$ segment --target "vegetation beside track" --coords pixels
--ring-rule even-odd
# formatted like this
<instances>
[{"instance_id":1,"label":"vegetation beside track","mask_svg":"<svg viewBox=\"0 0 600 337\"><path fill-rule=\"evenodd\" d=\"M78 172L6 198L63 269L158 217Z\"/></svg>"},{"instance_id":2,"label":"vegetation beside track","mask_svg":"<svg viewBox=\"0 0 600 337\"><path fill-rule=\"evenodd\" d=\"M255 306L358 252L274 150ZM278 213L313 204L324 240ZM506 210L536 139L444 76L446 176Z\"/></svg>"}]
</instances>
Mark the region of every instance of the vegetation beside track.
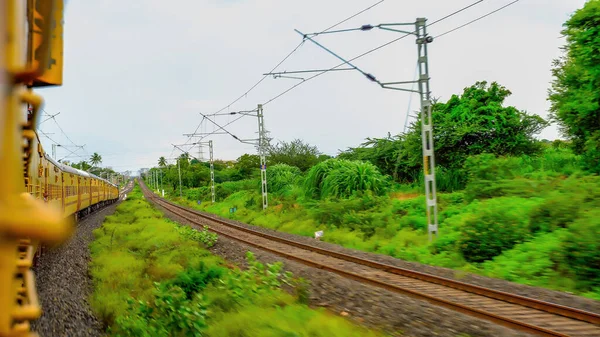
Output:
<instances>
[{"instance_id":1,"label":"vegetation beside track","mask_svg":"<svg viewBox=\"0 0 600 337\"><path fill-rule=\"evenodd\" d=\"M314 310L307 307L306 284L288 273L283 273L280 264L266 265L256 262L251 253L247 255L249 269L243 270L227 265L222 259L211 254L205 247L215 244L216 238L214 234L179 225L165 218L144 199L137 186L112 215L107 217L102 227L94 231L96 239L91 245L92 260L90 269L95 284L90 304L106 325L108 333L115 336L243 336L379 336L380 334L354 325L342 318L321 310ZM284 285L293 288L295 296L280 289Z\"/></svg>"},{"instance_id":2,"label":"vegetation beside track","mask_svg":"<svg viewBox=\"0 0 600 337\"><path fill-rule=\"evenodd\" d=\"M432 243L428 242L422 180L421 124L418 119L402 134L367 139L365 143L342 152L333 160L319 153L317 149L299 140L272 145L268 149L269 210L262 211L257 156L246 154L233 163L215 162L216 204L210 204L210 172L206 163L189 162L187 153L179 157L185 194L179 199L177 165L167 165L163 157L154 171L162 171L168 196L184 204L251 224L312 237L315 231L324 230L323 240L362 250L381 253L408 260L466 271L531 285L572 292L600 300L600 163L600 92L597 88L600 81L600 0L588 0L584 6L564 23L565 54L553 63L554 80L549 93L552 121L558 123L565 140L541 141L535 138L550 123L539 116L504 104L512 92L499 84L480 81L444 102L438 100L432 105L436 160L436 177L439 194L440 226L439 237Z\"/></svg>"},{"instance_id":3,"label":"vegetation beside track","mask_svg":"<svg viewBox=\"0 0 600 337\"><path fill-rule=\"evenodd\" d=\"M600 300L598 256L599 213L595 210L600 204L600 177L582 174L566 163L570 161L576 162L576 157L569 150L548 148L542 158L517 157L499 158L484 155L470 159L478 162L469 172L469 180L466 190L439 194L440 212L440 235L433 243L429 243L426 228L425 199L421 194L404 186L398 186L383 195L367 191L356 193L348 197L317 200L306 196L302 175L286 183L277 182L274 174L270 174L270 185L281 185L286 187L270 193L268 210L262 211L258 179L218 184L217 191L232 190L228 196L212 204L206 188L186 189L184 199L171 195L170 199L187 206L251 224L290 233L313 237L317 230L325 231L322 240L365 251L380 253L407 260L465 271L525 284L572 292ZM543 170L534 167L536 161L547 168ZM272 165L271 171L277 172L278 168Z\"/></svg>"}]
</instances>

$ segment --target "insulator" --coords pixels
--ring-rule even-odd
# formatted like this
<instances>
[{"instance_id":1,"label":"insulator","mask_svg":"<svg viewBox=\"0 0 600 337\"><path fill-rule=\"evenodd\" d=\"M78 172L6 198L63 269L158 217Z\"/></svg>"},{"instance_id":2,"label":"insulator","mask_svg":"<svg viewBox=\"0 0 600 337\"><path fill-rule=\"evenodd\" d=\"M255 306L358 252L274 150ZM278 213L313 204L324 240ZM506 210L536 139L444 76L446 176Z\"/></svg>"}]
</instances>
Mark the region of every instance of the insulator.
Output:
<instances>
[{"instance_id":1,"label":"insulator","mask_svg":"<svg viewBox=\"0 0 600 337\"><path fill-rule=\"evenodd\" d=\"M373 75L369 73L365 74L365 76L370 80L374 82L376 82L377 81L374 75Z\"/></svg>"}]
</instances>

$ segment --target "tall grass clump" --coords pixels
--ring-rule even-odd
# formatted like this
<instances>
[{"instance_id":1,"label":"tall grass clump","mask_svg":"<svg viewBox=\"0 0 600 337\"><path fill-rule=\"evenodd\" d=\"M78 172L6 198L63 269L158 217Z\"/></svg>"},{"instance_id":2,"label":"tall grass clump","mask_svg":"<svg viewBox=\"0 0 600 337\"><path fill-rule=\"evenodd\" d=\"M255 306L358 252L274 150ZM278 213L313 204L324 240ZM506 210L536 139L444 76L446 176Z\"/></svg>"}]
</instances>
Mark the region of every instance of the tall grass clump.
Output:
<instances>
[{"instance_id":1,"label":"tall grass clump","mask_svg":"<svg viewBox=\"0 0 600 337\"><path fill-rule=\"evenodd\" d=\"M354 161L335 159L329 159L314 166L310 169L305 180L304 187L307 196L316 199L322 199L330 197L339 198L346 198L352 195L356 192L372 191L375 195L382 195L388 190L390 185L389 178L381 174L377 167L370 162Z\"/></svg>"},{"instance_id":2,"label":"tall grass clump","mask_svg":"<svg viewBox=\"0 0 600 337\"><path fill-rule=\"evenodd\" d=\"M285 164L277 164L270 167L267 171L267 176L268 188L270 192L283 192L290 188L294 185L298 183L301 178L301 172L299 168Z\"/></svg>"}]
</instances>

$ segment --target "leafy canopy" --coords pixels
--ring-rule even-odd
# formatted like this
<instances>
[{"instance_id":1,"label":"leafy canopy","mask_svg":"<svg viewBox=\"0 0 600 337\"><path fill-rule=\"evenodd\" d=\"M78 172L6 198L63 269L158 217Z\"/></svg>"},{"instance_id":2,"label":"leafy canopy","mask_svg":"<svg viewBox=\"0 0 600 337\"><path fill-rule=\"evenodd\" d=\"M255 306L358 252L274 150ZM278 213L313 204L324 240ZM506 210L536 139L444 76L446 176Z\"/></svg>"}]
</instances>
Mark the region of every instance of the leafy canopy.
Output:
<instances>
[{"instance_id":1,"label":"leafy canopy","mask_svg":"<svg viewBox=\"0 0 600 337\"><path fill-rule=\"evenodd\" d=\"M498 156L532 154L539 152L541 148L540 143L533 137L549 124L537 115L529 114L512 106L505 106L504 101L511 93L508 89L495 82L489 84L484 81L464 89L462 95L454 95L445 103L435 103L432 107L434 134L434 143L436 154L436 165L449 170L460 170L469 156L485 153L490 153ZM398 181L417 181L421 175L422 160L421 120L417 119L403 135L369 139L358 148L351 148L340 154L340 158L354 160L367 160L379 167L385 173L391 175Z\"/></svg>"},{"instance_id":2,"label":"leafy canopy","mask_svg":"<svg viewBox=\"0 0 600 337\"><path fill-rule=\"evenodd\" d=\"M566 37L567 44L564 48L566 55L554 61L554 67L553 71L554 79L549 95L552 116L559 123L562 133L573 141L574 148L577 153L583 154L588 168L596 173L600 173L600 90L597 90L600 86L600 0L590 0L565 23L563 33Z\"/></svg>"},{"instance_id":3,"label":"leafy canopy","mask_svg":"<svg viewBox=\"0 0 600 337\"><path fill-rule=\"evenodd\" d=\"M292 166L298 167L301 171L305 171L319 162L319 157L321 154L316 146L313 146L299 139L288 142L282 141L275 145L268 148L268 157L267 159L270 164L286 164Z\"/></svg>"}]
</instances>

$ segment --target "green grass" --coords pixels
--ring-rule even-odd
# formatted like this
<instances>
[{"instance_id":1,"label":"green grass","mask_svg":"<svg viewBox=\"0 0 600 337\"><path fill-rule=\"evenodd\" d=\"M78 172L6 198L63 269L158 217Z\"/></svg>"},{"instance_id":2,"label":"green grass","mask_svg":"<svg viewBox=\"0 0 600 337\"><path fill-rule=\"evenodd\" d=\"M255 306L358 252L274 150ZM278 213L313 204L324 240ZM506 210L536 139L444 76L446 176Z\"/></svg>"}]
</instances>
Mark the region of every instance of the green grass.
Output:
<instances>
[{"instance_id":1,"label":"green grass","mask_svg":"<svg viewBox=\"0 0 600 337\"><path fill-rule=\"evenodd\" d=\"M322 310L314 310L307 307L306 283L290 274L282 272L282 264L264 265L254 259L252 253L247 256L249 267L246 271L230 267L226 262L210 253L205 247L215 242L206 233L195 231L167 220L147 203L136 186L112 216L107 217L102 227L94 231L95 239L90 247L92 258L90 265L94 288L90 301L94 310L106 325L109 335L118 336L340 336L381 336L381 334L355 325L345 319ZM294 290L291 294L280 289L286 283Z\"/></svg>"},{"instance_id":2,"label":"green grass","mask_svg":"<svg viewBox=\"0 0 600 337\"><path fill-rule=\"evenodd\" d=\"M179 203L247 223L289 233L312 237L316 231L323 230L325 234L322 240L355 249L383 254L407 260L500 278L520 283L571 292L593 298L600 298L600 268L598 264L600 247L594 243L600 241L593 211L600 207L600 177L579 172L580 158L563 148L547 148L538 158L529 156L498 158L486 154L470 158L463 173L468 178L465 190L451 193L438 193L440 233L436 240L429 244L426 228L425 200L418 185L394 185L388 193L381 195L372 191L354 191L351 196L323 197L316 187L322 188L328 172L334 171L337 166L326 162L314 167L313 177L308 176L305 183L286 187L284 192L269 194L269 209L262 211L259 184L242 186L214 204L205 201L200 206L188 200L174 199ZM578 234L590 239L580 249L575 242ZM236 213L229 213L231 208L237 208Z\"/></svg>"}]
</instances>

